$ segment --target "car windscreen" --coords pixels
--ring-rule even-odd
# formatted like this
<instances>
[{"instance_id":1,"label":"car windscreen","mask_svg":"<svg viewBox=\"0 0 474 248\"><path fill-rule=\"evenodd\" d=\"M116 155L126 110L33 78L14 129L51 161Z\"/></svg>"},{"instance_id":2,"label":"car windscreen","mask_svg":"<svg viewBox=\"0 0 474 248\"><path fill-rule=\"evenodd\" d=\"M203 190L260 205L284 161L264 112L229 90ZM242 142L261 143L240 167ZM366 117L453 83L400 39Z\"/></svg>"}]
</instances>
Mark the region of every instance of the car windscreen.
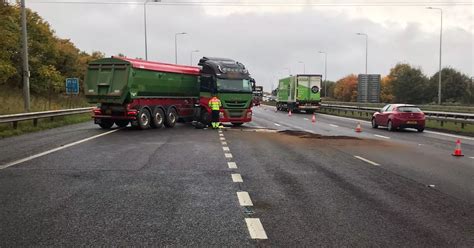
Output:
<instances>
[{"instance_id":1,"label":"car windscreen","mask_svg":"<svg viewBox=\"0 0 474 248\"><path fill-rule=\"evenodd\" d=\"M422 112L418 107L412 106L400 106L402 107L398 107L398 111L400 112L413 113L418 113Z\"/></svg>"}]
</instances>

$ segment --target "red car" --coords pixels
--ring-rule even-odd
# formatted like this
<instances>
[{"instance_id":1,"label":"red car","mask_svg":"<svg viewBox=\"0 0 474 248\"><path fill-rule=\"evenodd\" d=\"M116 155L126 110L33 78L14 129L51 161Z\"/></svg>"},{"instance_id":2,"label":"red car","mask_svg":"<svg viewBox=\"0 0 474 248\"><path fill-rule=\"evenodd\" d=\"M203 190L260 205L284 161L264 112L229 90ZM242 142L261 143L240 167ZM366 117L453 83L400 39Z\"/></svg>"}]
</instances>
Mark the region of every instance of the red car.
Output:
<instances>
[{"instance_id":1,"label":"red car","mask_svg":"<svg viewBox=\"0 0 474 248\"><path fill-rule=\"evenodd\" d=\"M393 131L397 129L410 128L414 128L418 130L418 132L423 132L425 128L425 115L417 106L405 104L388 104L379 111L374 113L372 119L372 127L376 128L379 126L387 126L389 131Z\"/></svg>"}]
</instances>

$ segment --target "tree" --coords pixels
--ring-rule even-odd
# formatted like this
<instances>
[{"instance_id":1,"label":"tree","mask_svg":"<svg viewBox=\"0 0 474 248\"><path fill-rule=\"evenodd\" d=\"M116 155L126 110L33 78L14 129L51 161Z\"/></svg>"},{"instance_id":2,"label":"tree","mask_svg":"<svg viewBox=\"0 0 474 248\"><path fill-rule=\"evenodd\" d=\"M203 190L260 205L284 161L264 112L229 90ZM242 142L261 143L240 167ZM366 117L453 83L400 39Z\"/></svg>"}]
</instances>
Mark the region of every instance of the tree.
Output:
<instances>
[{"instance_id":1,"label":"tree","mask_svg":"<svg viewBox=\"0 0 474 248\"><path fill-rule=\"evenodd\" d=\"M400 63L390 70L390 74L387 76L392 85L391 86L393 90L394 101L402 103L423 103L429 101L431 101L430 96L426 94L428 89L428 78L424 75L420 69L411 67L409 64L402 64Z\"/></svg>"},{"instance_id":2,"label":"tree","mask_svg":"<svg viewBox=\"0 0 474 248\"><path fill-rule=\"evenodd\" d=\"M393 91L393 83L388 76L386 76L381 79L381 84L380 101L384 103L389 103L393 102L394 98Z\"/></svg>"},{"instance_id":3,"label":"tree","mask_svg":"<svg viewBox=\"0 0 474 248\"><path fill-rule=\"evenodd\" d=\"M452 68L443 68L441 75L441 89L442 102L465 102L465 98L469 93L468 85L469 87L470 80L468 76ZM429 89L432 96L437 99L438 95L439 76L439 72L437 72L430 78Z\"/></svg>"},{"instance_id":4,"label":"tree","mask_svg":"<svg viewBox=\"0 0 474 248\"><path fill-rule=\"evenodd\" d=\"M358 78L355 74L351 74L337 81L334 87L333 94L335 99L341 101L349 102L349 101L353 102L357 101L357 94Z\"/></svg>"}]
</instances>

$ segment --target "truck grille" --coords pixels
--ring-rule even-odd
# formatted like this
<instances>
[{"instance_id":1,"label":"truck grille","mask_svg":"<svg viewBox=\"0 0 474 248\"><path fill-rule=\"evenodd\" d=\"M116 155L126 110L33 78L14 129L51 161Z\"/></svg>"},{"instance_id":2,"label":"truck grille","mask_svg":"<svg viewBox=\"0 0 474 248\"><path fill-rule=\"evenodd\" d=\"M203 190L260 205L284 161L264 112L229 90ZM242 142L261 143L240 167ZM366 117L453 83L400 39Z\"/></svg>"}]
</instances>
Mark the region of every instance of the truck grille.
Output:
<instances>
[{"instance_id":1,"label":"truck grille","mask_svg":"<svg viewBox=\"0 0 474 248\"><path fill-rule=\"evenodd\" d=\"M226 104L228 108L245 108L247 104L247 101L226 101L225 104Z\"/></svg>"}]
</instances>

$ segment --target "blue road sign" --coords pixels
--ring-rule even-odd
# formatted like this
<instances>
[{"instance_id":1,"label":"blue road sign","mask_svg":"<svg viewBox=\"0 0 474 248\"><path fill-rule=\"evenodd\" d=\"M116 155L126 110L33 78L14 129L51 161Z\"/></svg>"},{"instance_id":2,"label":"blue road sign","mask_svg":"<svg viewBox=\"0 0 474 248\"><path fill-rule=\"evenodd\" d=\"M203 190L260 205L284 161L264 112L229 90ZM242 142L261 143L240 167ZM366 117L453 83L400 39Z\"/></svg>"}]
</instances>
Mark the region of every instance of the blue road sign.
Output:
<instances>
[{"instance_id":1,"label":"blue road sign","mask_svg":"<svg viewBox=\"0 0 474 248\"><path fill-rule=\"evenodd\" d=\"M79 79L77 78L67 78L66 81L66 94L79 94Z\"/></svg>"}]
</instances>

